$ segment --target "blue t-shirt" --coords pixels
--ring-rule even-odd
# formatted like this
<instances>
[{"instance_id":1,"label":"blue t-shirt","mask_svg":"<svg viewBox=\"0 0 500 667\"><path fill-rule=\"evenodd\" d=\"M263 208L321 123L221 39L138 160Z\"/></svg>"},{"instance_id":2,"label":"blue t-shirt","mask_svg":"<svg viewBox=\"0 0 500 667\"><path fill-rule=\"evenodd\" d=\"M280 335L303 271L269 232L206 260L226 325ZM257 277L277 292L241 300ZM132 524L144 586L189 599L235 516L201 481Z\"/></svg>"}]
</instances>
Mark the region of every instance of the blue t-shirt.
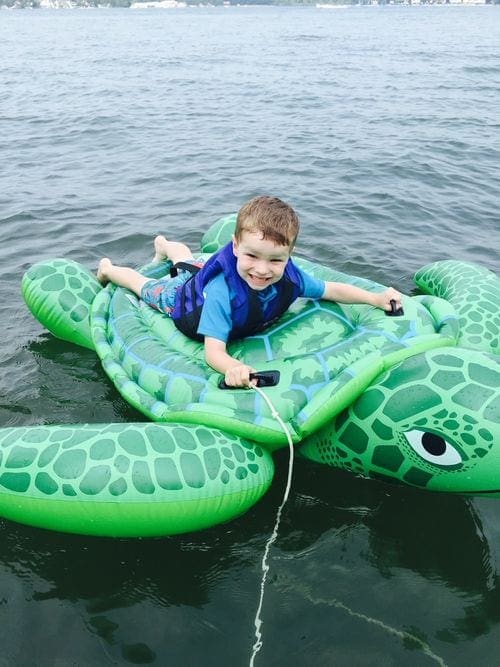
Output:
<instances>
[{"instance_id":1,"label":"blue t-shirt","mask_svg":"<svg viewBox=\"0 0 500 667\"><path fill-rule=\"evenodd\" d=\"M205 299L197 332L204 336L212 337L227 343L232 327L231 308L230 302L231 297L228 286L222 272L206 285L204 293ZM325 290L325 282L311 276L296 266L302 280L303 290L299 296L314 299L322 298ZM277 291L276 285L271 285L263 290L258 292L265 314L266 306L275 295Z\"/></svg>"}]
</instances>

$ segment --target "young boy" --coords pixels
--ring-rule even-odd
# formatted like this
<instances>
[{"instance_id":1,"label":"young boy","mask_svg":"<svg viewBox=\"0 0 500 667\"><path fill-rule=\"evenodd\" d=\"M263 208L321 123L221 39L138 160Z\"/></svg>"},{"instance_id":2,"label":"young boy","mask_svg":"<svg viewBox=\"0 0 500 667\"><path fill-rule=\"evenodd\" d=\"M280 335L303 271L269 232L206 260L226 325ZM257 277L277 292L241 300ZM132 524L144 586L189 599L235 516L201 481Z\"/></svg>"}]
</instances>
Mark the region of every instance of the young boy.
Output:
<instances>
[{"instance_id":1,"label":"young boy","mask_svg":"<svg viewBox=\"0 0 500 667\"><path fill-rule=\"evenodd\" d=\"M318 280L297 267L290 258L299 230L299 220L293 209L277 197L259 196L244 204L238 213L236 227L232 242L213 255L199 270L189 248L181 243L169 241L163 236L156 236L154 261L171 260L173 264L184 263L178 276L154 281L129 268L113 265L108 258L101 259L96 277L103 283L111 282L132 291L149 305L169 315L179 329L192 338L204 341L206 362L215 370L224 375L227 386L248 387L253 383L248 376L256 369L228 355L226 347L229 340L251 335L269 326L282 315L296 298L302 297L348 303L364 303L390 311L392 299L400 308L401 294L391 287L382 293L373 293L348 284ZM194 265L195 276L188 268Z\"/></svg>"}]
</instances>

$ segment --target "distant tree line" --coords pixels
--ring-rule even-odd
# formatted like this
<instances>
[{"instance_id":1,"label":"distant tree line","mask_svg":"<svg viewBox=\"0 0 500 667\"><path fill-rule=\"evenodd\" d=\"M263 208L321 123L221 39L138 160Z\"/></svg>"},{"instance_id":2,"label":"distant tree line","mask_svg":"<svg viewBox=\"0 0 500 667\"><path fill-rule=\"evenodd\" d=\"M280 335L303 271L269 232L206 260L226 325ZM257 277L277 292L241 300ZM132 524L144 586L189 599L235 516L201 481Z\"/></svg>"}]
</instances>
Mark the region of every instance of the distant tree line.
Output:
<instances>
[{"instance_id":1,"label":"distant tree line","mask_svg":"<svg viewBox=\"0 0 500 667\"><path fill-rule=\"evenodd\" d=\"M58 4L76 7L96 7L100 6L119 7L129 8L133 0L64 0ZM0 7L17 8L40 8L41 4L41 0L0 0Z\"/></svg>"},{"instance_id":2,"label":"distant tree line","mask_svg":"<svg viewBox=\"0 0 500 667\"><path fill-rule=\"evenodd\" d=\"M117 7L129 7L133 3L142 1L145 3L152 0L55 0L55 3L70 5L76 7L96 7L100 6ZM317 0L235 0L233 1L229 0L229 4L251 4L255 5L264 4L282 4L286 5L291 4L314 4ZM0 0L0 7L19 8L39 8L41 4L41 0ZM225 0L181 0L187 4L197 6L200 4L218 5L222 6Z\"/></svg>"},{"instance_id":3,"label":"distant tree line","mask_svg":"<svg viewBox=\"0 0 500 667\"><path fill-rule=\"evenodd\" d=\"M369 4L371 0L229 0L229 4L266 5L313 5L319 2L334 4ZM101 6L127 8L134 2L142 1L140 0L59 0L60 5L64 4L68 6L79 7L96 7ZM0 0L0 7L17 8L39 8L41 4L41 0ZM197 5L201 4L220 5L227 4L227 0L182 0L189 5ZM446 4L447 0L421 0L422 3L438 2L441 4ZM500 0L486 0L486 4L500 4ZM389 4L389 0L378 0L379 4ZM402 0L391 0L396 3L404 1ZM143 0L145 3L149 0Z\"/></svg>"},{"instance_id":4,"label":"distant tree line","mask_svg":"<svg viewBox=\"0 0 500 667\"><path fill-rule=\"evenodd\" d=\"M96 7L100 6L119 7L123 7L128 8L135 0L59 0L60 5L76 7ZM41 4L41 0L0 0L0 7L17 8L40 8ZM55 4L58 2L55 0Z\"/></svg>"},{"instance_id":5,"label":"distant tree line","mask_svg":"<svg viewBox=\"0 0 500 667\"><path fill-rule=\"evenodd\" d=\"M229 0L229 4L236 5L242 4L249 5L313 5L319 2L327 2L331 4L369 4L371 0ZM53 0L55 4L62 6L83 7L99 7L97 6L129 8L132 3L141 2L145 3L152 0ZM40 8L42 0L0 0L0 7L21 8ZM181 0L188 5L197 6L201 4L220 6L227 4L228 0ZM379 2L384 2L387 0L379 0Z\"/></svg>"}]
</instances>

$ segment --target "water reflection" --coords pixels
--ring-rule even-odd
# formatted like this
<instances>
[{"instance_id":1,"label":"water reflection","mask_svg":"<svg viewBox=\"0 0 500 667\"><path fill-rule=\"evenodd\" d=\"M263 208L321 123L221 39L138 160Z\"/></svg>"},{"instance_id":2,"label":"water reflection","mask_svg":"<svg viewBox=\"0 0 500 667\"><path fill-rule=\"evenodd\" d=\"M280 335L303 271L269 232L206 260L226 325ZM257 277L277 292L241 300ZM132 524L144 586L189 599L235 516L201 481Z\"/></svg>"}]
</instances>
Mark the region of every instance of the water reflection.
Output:
<instances>
[{"instance_id":1,"label":"water reflection","mask_svg":"<svg viewBox=\"0 0 500 667\"><path fill-rule=\"evenodd\" d=\"M355 478L349 474L298 461L295 470L294 493L277 543L284 554L275 561L277 587L292 600L290 606L297 611L307 603L317 614L332 617L352 634L361 633L363 650L385 647L389 653L411 647L430 660L442 664L452 659L460 664L461 643L485 636L492 641L500 618L500 587L487 526L483 521L475 500L453 495L427 493L410 488ZM370 638L374 628L378 629L378 636ZM489 652L483 645L480 655Z\"/></svg>"},{"instance_id":2,"label":"water reflection","mask_svg":"<svg viewBox=\"0 0 500 667\"><path fill-rule=\"evenodd\" d=\"M105 374L95 352L58 339L47 333L32 341L24 348L17 351L20 358L18 366L22 371L13 380L9 393L9 399L13 412L17 412L16 404L31 412L32 417L29 423L104 423L118 421L144 421L144 417L128 405L121 397Z\"/></svg>"},{"instance_id":3,"label":"water reflection","mask_svg":"<svg viewBox=\"0 0 500 667\"><path fill-rule=\"evenodd\" d=\"M314 465L310 466L299 460L295 468L293 509L289 509L293 532L289 537L283 536L279 546L287 550L302 550L317 541L321 534L333 529L343 534L347 528L364 527L369 531L369 552L366 559L385 576L389 576L394 568L404 567L428 577L437 577L454 588L470 595L490 590L494 567L487 537L473 499L457 495L430 493L408 487L361 479L350 474Z\"/></svg>"},{"instance_id":4,"label":"water reflection","mask_svg":"<svg viewBox=\"0 0 500 667\"><path fill-rule=\"evenodd\" d=\"M91 655L92 664L100 664L104 654L112 664L121 659L128 663L151 663L161 656L163 665L172 658L172 664L185 664L186 656L191 656L192 664L202 664L206 642L225 643L226 625L243 638L251 624L245 621L245 600L227 590L226 594L235 599L227 605L235 610L234 618L228 617L227 607L214 608L210 597L219 589L231 589L231 581L224 582L244 564L245 557L238 552L238 541L228 528L178 538L147 540L109 540L57 534L3 522L1 526L0 577L4 591L12 591L5 601L7 611L37 619L29 637L17 637L11 646L8 634L5 639L8 653L15 657L34 644L42 646L39 664L50 664L49 658L55 651L68 664L88 664L70 661L76 656ZM52 610L51 623L60 637L61 645L53 638L44 644L44 624L39 620L46 608ZM80 646L77 653L71 644L62 645L62 637L70 614ZM233 662L241 649L236 645L228 650L228 658ZM222 653L220 646L214 654Z\"/></svg>"},{"instance_id":5,"label":"water reflection","mask_svg":"<svg viewBox=\"0 0 500 667\"><path fill-rule=\"evenodd\" d=\"M297 460L291 497L283 516L276 545L272 548L263 611L264 644L260 664L354 664L372 651L409 664L446 663L465 640L489 634L500 618L499 587L487 535L473 501L365 480ZM115 540L57 534L4 522L0 526L0 580L5 590L17 593L6 597L7 608L37 619L31 636L6 640L12 656L28 642L42 643L44 626L38 620L44 609L52 609L51 623L58 633L65 632L70 609L81 656L135 664L169 660L175 664L247 664L261 576L260 565L265 543L271 533L286 474L285 452L278 455L278 474L270 493L252 510L238 520L201 533L163 539ZM74 656L70 645L59 654L69 661Z\"/></svg>"}]
</instances>

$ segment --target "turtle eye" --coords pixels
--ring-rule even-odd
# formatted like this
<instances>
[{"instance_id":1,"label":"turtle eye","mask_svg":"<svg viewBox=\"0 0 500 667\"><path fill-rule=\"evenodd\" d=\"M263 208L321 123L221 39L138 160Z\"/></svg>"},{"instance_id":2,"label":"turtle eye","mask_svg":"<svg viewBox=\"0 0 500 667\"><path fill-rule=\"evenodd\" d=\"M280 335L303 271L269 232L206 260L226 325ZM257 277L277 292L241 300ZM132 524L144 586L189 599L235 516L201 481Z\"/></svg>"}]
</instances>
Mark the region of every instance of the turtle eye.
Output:
<instances>
[{"instance_id":1,"label":"turtle eye","mask_svg":"<svg viewBox=\"0 0 500 667\"><path fill-rule=\"evenodd\" d=\"M417 430L413 430L404 433L412 449L420 456L427 461L438 465L447 466L451 466L456 465L462 462L462 457L455 447L450 444L441 436L433 433Z\"/></svg>"}]
</instances>

